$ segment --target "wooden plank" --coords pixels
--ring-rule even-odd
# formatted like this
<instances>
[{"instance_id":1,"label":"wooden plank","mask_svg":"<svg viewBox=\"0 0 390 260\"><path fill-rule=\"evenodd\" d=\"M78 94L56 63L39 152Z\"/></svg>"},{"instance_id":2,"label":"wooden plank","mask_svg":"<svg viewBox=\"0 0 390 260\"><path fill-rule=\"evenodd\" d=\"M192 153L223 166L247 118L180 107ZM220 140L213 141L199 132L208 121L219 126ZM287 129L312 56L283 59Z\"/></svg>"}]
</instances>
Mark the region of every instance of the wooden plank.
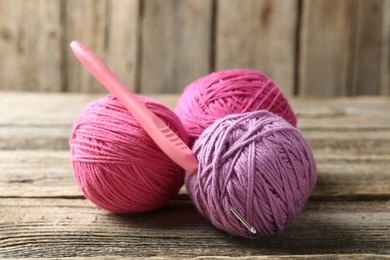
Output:
<instances>
[{"instance_id":1,"label":"wooden plank","mask_svg":"<svg viewBox=\"0 0 390 260\"><path fill-rule=\"evenodd\" d=\"M346 152L356 154L368 152L378 154L384 154L389 152L390 134L390 122L389 117L390 101L385 98L360 98L358 99L308 100L292 99L291 102L296 111L300 113L298 125L310 143L314 150L320 150L327 149L334 153ZM71 126L86 105L103 95L53 94L36 94L4 93L0 98L0 112L2 116L0 120L0 148L5 150L22 149L68 150L68 139L70 134ZM155 95L157 99L170 107L174 107L177 99L177 95ZM11 112L9 107L14 107Z\"/></svg>"},{"instance_id":2,"label":"wooden plank","mask_svg":"<svg viewBox=\"0 0 390 260\"><path fill-rule=\"evenodd\" d=\"M43 135L46 132L50 138L50 132L55 131L59 133L58 137L61 137L64 128L70 129L77 116L82 112L84 105L78 110L71 110L66 112L62 112L58 117L54 114L43 115L43 114L35 116L31 118L23 117L18 121L13 122L11 121L19 116L34 114L32 111L15 111L19 113L5 116L3 120L0 119L0 124L2 128L2 133L6 134L6 131L11 131L15 130L15 137L19 135L20 136L30 129L38 134L40 131ZM387 131L390 127L390 121L383 121L389 118L384 116L380 117L360 116L348 115L336 117L325 117L318 119L311 117L305 117L301 115L298 122L298 128L305 132L312 131L325 130L330 131L335 134L338 132L345 131L347 132L352 131L358 132L367 131ZM63 116L64 121L59 120L59 116ZM42 122L38 120L42 118ZM29 122L32 126L28 126Z\"/></svg>"},{"instance_id":3,"label":"wooden plank","mask_svg":"<svg viewBox=\"0 0 390 260\"><path fill-rule=\"evenodd\" d=\"M69 139L71 132L71 126L56 126L52 127L44 126L22 127L8 127L0 126L0 150L19 150L23 149L52 150L69 150Z\"/></svg>"},{"instance_id":4,"label":"wooden plank","mask_svg":"<svg viewBox=\"0 0 390 260\"><path fill-rule=\"evenodd\" d=\"M381 95L390 95L390 1L388 0L384 0L383 15L382 35L381 56L381 91Z\"/></svg>"},{"instance_id":5,"label":"wooden plank","mask_svg":"<svg viewBox=\"0 0 390 260\"><path fill-rule=\"evenodd\" d=\"M327 152L330 154L335 154L340 155L344 154L353 155L365 155L369 154L382 155L390 153L390 130L375 130L363 129L359 131L349 131L345 129L338 130L326 129L317 129L306 129L302 132L314 151Z\"/></svg>"},{"instance_id":6,"label":"wooden plank","mask_svg":"<svg viewBox=\"0 0 390 260\"><path fill-rule=\"evenodd\" d=\"M67 140L72 122L85 104L102 95L58 94L28 94L4 93L0 98L0 144L4 146L0 150L0 258L65 257L89 257L100 259L108 257L143 257L218 258L250 256L255 259L285 259L293 254L296 259L329 259L329 257L345 259L378 258L389 259L390 249L390 154L390 123L389 116L390 103L388 98L370 98L315 100L292 99L292 104L296 111L300 111L304 133L314 149L318 171L318 182L310 200L298 220L280 234L252 241L233 237L217 230L198 214L184 189L167 207L155 212L135 215L115 215L99 209L83 198L75 183L69 159ZM157 95L158 99L173 107L178 96ZM9 149L29 147L34 150L3 150L6 143Z\"/></svg>"},{"instance_id":7,"label":"wooden plank","mask_svg":"<svg viewBox=\"0 0 390 260\"><path fill-rule=\"evenodd\" d=\"M312 146L314 150L320 150L327 149L334 153L347 152L357 154L367 151L377 154L383 154L389 152L390 132L390 116L388 112L390 108L389 98L357 98L355 99L308 100L292 99L291 102L296 112L300 113L298 125ZM43 94L32 93L27 95L20 93L2 93L0 100L0 148L5 150L22 149L68 150L68 140L73 122L88 103L102 96L101 94L91 95L69 94ZM154 95L156 99L172 108L176 105L177 95Z\"/></svg>"},{"instance_id":8,"label":"wooden plank","mask_svg":"<svg viewBox=\"0 0 390 260\"><path fill-rule=\"evenodd\" d=\"M305 99L293 98L289 100L295 112L298 112L298 121L303 130L307 128L342 129L386 129L390 127L389 113L390 107L390 99L385 97L379 98L362 97L358 98L316 99ZM28 93L2 92L0 96L0 126L68 126L72 125L76 118L87 104L101 97L105 96L105 94L70 94L48 93L44 94L36 93ZM158 94L150 96L172 109L176 106L178 95L170 94Z\"/></svg>"},{"instance_id":9,"label":"wooden plank","mask_svg":"<svg viewBox=\"0 0 390 260\"><path fill-rule=\"evenodd\" d=\"M102 94L85 94L63 93L53 93L47 94L33 93L1 92L0 99L0 125L5 126L26 126L30 127L39 126L71 126L86 105L99 98L106 96L106 93ZM153 98L161 102L171 108L175 107L178 97L177 95L152 95Z\"/></svg>"},{"instance_id":10,"label":"wooden plank","mask_svg":"<svg viewBox=\"0 0 390 260\"><path fill-rule=\"evenodd\" d=\"M274 260L287 259L296 260L307 259L309 258L313 260L326 259L356 260L367 259L390 259L390 256L387 255L373 254L315 254L308 255L274 255L241 256L236 256L232 257L228 256L210 256L196 257L198 256L190 257L185 258L190 260L201 259L227 259L250 260ZM64 259L71 260L99 260L122 259L129 259L125 256L97 256L95 257L67 257ZM147 259L161 260L164 259L171 259L176 258L171 256L167 257L153 256ZM34 260L51 260L54 258L46 258L41 257L37 258L31 258ZM24 258L0 258L1 260L18 259L26 259ZM131 259L146 259L143 257L131 257Z\"/></svg>"},{"instance_id":11,"label":"wooden plank","mask_svg":"<svg viewBox=\"0 0 390 260\"><path fill-rule=\"evenodd\" d=\"M0 248L1 256L6 258L63 257L131 256L146 257L156 256L163 257L173 256L182 258L200 256L237 256L333 254L338 251L347 254L390 254L390 201L353 202L309 202L300 217L282 233L256 240L251 240L233 237L215 229L198 214L190 201L174 201L166 207L153 213L130 215L116 215L108 213L95 207L85 200L53 199L0 199Z\"/></svg>"},{"instance_id":12,"label":"wooden plank","mask_svg":"<svg viewBox=\"0 0 390 260\"><path fill-rule=\"evenodd\" d=\"M377 198L386 199L390 199L390 173L389 169L390 163L390 158L387 153L383 155L374 155L369 153L361 154L350 154L345 151L337 153L330 149L323 151L314 151L316 161L318 176L318 180L312 195L311 199L373 199Z\"/></svg>"},{"instance_id":13,"label":"wooden plank","mask_svg":"<svg viewBox=\"0 0 390 260\"><path fill-rule=\"evenodd\" d=\"M346 152L356 154L368 152L378 154L390 153L390 125L382 128L367 128L357 120L358 126L354 125L356 121L348 120L352 126L345 126L341 128L337 126L329 126L332 120L324 120L320 121L312 120L304 120L302 124L301 130L313 149L318 150L328 149L331 153L341 153ZM20 126L0 126L0 149L5 150L35 149L40 150L67 150L69 147L69 138L71 131L71 125L60 126L34 126L30 127ZM346 120L339 119L336 122L340 124ZM312 123L321 123L317 126L312 127Z\"/></svg>"},{"instance_id":14,"label":"wooden plank","mask_svg":"<svg viewBox=\"0 0 390 260\"><path fill-rule=\"evenodd\" d=\"M300 41L299 74L299 96L320 96L324 97L341 96L349 95L348 82L348 76L350 75L349 62L351 58L351 54L350 50L352 42L353 30L350 29L353 22L357 1L349 0L340 1L338 0L303 0L302 5L302 17Z\"/></svg>"},{"instance_id":15,"label":"wooden plank","mask_svg":"<svg viewBox=\"0 0 390 260\"><path fill-rule=\"evenodd\" d=\"M216 43L216 70L221 70L233 68L246 68L259 70L271 77L276 84L280 86L283 92L286 96L290 96L294 94L294 68L296 45L296 31L298 11L298 1L249 0L244 4L239 0L225 1L217 0Z\"/></svg>"},{"instance_id":16,"label":"wooden plank","mask_svg":"<svg viewBox=\"0 0 390 260\"><path fill-rule=\"evenodd\" d=\"M107 0L87 0L83 1L75 0L69 0L65 2L65 22L64 29L66 33L65 36L65 42L69 43L73 40L77 40L83 43L96 53L101 59L106 60L106 50L105 52L107 18L108 2ZM80 63L74 56L67 44L66 44L65 48L67 88L66 90L72 92L103 92L104 88L93 77Z\"/></svg>"},{"instance_id":17,"label":"wooden plank","mask_svg":"<svg viewBox=\"0 0 390 260\"><path fill-rule=\"evenodd\" d=\"M32 91L61 91L63 83L61 76L61 64L62 54L61 49L62 31L60 18L61 0L45 1L47 0L2 0L0 4L0 76L1 82L0 89Z\"/></svg>"},{"instance_id":18,"label":"wooden plank","mask_svg":"<svg viewBox=\"0 0 390 260\"><path fill-rule=\"evenodd\" d=\"M352 98L343 98L321 99L303 99L299 98L295 99L290 99L290 102L293 108L298 114L298 121L301 115L303 119L308 117L320 119L324 117L356 116L366 116L370 115L374 117L379 116L387 116L390 108L389 98L383 98L357 97Z\"/></svg>"},{"instance_id":19,"label":"wooden plank","mask_svg":"<svg viewBox=\"0 0 390 260\"><path fill-rule=\"evenodd\" d=\"M378 95L380 92L381 56L382 32L384 0L370 0L372 1L359 0L358 3L357 20L357 24L354 55L353 63L352 86L352 95Z\"/></svg>"},{"instance_id":20,"label":"wooden plank","mask_svg":"<svg viewBox=\"0 0 390 260\"><path fill-rule=\"evenodd\" d=\"M351 199L364 199L390 198L390 145L388 145L386 153L378 154L370 150L360 153L349 153L347 149L341 152L334 152L334 149L325 148L321 150L317 149L314 152L318 170L318 181L311 198L316 200ZM70 155L69 151L27 150L22 151L0 151L0 166L2 177L0 181L0 197L6 198L10 197L27 198L31 197L54 198L58 197L65 198L80 198L82 194L75 183L69 159ZM183 199L189 199L184 187L180 193Z\"/></svg>"},{"instance_id":21,"label":"wooden plank","mask_svg":"<svg viewBox=\"0 0 390 260\"><path fill-rule=\"evenodd\" d=\"M208 74L210 70L211 38L212 0L199 1L195 0L167 0L163 1L155 0L143 0L142 35L141 88L142 93L179 93L187 85L201 76Z\"/></svg>"},{"instance_id":22,"label":"wooden plank","mask_svg":"<svg viewBox=\"0 0 390 260\"><path fill-rule=\"evenodd\" d=\"M31 150L29 151L18 151L0 152L0 167L1 171L0 188L0 197L22 197L59 198L83 198L83 194L78 187L73 176L73 172L70 161L70 151L47 151Z\"/></svg>"},{"instance_id":23,"label":"wooden plank","mask_svg":"<svg viewBox=\"0 0 390 260\"><path fill-rule=\"evenodd\" d=\"M137 73L138 75L138 64L139 38L140 24L139 20L140 0L110 0L108 3L108 18L106 30L107 43L106 50L106 58L107 64L115 74L131 91L135 91L138 84Z\"/></svg>"},{"instance_id":24,"label":"wooden plank","mask_svg":"<svg viewBox=\"0 0 390 260\"><path fill-rule=\"evenodd\" d=\"M44 126L63 125L70 126L88 103L104 95L97 95L88 95L56 93L52 93L44 95L37 93L26 94L24 93L6 93L2 92L0 96L0 112L2 116L0 118L0 125L18 126L22 125L27 126Z\"/></svg>"}]
</instances>

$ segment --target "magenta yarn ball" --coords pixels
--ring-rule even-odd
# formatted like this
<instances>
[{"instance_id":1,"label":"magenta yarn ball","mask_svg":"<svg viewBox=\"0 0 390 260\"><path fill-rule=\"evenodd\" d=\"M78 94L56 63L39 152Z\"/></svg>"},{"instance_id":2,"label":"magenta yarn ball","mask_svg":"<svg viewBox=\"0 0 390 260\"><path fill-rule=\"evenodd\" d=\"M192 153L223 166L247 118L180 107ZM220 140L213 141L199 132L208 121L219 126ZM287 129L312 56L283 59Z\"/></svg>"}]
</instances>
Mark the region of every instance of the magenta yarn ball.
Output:
<instances>
[{"instance_id":1,"label":"magenta yarn ball","mask_svg":"<svg viewBox=\"0 0 390 260\"><path fill-rule=\"evenodd\" d=\"M119 213L130 213L145 212L157 209L163 206L176 196L184 181L184 171L163 153L118 100L112 96L107 96L91 103L85 109L74 124L72 134L70 139L71 157L75 178L81 190L89 200L98 206L112 212ZM138 96L139 100L145 104L148 108L165 122L184 142L188 144L188 136L180 121L173 111L158 102L146 97Z\"/></svg>"},{"instance_id":2,"label":"magenta yarn ball","mask_svg":"<svg viewBox=\"0 0 390 260\"><path fill-rule=\"evenodd\" d=\"M282 118L264 110L240 114L230 115L216 121L204 131L194 145L193 151L199 161L199 169L196 175L186 173L185 184L190 196L200 213L219 229L224 230L232 235L250 238L274 234L282 230L290 223L295 220L302 210L313 189L316 182L316 167L312 152L300 131ZM230 210L230 206L237 210L242 217L256 229L256 234L251 233Z\"/></svg>"},{"instance_id":3,"label":"magenta yarn ball","mask_svg":"<svg viewBox=\"0 0 390 260\"><path fill-rule=\"evenodd\" d=\"M274 113L282 117L295 127L296 125L296 117L287 100L283 95L279 87L274 84L270 78L260 72L252 70L236 69L212 73L195 81L186 87L179 100L176 108L176 112L189 133L191 145L198 137L201 133L217 119L221 118L227 115L247 112L259 110L266 110Z\"/></svg>"}]
</instances>

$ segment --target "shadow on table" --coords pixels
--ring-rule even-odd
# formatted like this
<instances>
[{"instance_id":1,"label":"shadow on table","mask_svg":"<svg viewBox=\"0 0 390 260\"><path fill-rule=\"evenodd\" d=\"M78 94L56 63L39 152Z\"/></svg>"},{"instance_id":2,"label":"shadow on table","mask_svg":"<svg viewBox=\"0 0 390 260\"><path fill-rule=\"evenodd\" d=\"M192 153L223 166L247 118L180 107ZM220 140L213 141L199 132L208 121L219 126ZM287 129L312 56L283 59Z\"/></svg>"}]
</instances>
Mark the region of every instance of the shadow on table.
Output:
<instances>
[{"instance_id":1,"label":"shadow on table","mask_svg":"<svg viewBox=\"0 0 390 260\"><path fill-rule=\"evenodd\" d=\"M362 239L365 235L364 227L360 227L356 222L341 222L310 210L303 212L297 221L287 227L285 231L278 234L253 240L231 236L225 232L218 230L199 214L190 201L174 201L158 211L133 215L113 215L114 219L125 226L139 227L145 237L151 236L155 239L160 239L182 245L181 252L185 255L193 255L190 250L196 250L202 255L245 255L268 254L326 254L343 252L344 253L364 253L373 251L373 245L367 244L367 239Z\"/></svg>"}]
</instances>

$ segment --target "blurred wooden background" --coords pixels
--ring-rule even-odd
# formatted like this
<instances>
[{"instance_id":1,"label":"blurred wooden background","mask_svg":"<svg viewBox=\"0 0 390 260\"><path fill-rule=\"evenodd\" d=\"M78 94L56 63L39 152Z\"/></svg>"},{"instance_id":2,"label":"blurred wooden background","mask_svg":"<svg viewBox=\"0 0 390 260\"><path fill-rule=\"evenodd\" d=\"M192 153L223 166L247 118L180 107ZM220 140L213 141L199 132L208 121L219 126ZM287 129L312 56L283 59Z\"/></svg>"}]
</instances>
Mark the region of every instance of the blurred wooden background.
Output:
<instances>
[{"instance_id":1,"label":"blurred wooden background","mask_svg":"<svg viewBox=\"0 0 390 260\"><path fill-rule=\"evenodd\" d=\"M179 93L188 83L212 71L233 68L248 68L260 70L270 76L282 89L287 96L319 96L390 95L390 0L0 0L0 90L63 92L103 92L104 90L74 58L68 46L71 40L76 39L86 44L101 57L129 88L139 93Z\"/></svg>"}]
</instances>

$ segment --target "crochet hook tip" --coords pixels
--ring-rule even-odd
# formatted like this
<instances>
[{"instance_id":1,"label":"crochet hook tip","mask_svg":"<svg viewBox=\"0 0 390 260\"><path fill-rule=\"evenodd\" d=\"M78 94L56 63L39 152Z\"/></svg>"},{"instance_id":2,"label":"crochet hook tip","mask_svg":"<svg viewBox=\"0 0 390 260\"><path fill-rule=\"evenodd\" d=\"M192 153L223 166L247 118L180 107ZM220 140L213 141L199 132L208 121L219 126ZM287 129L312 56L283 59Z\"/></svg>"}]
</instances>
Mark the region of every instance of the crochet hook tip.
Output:
<instances>
[{"instance_id":1,"label":"crochet hook tip","mask_svg":"<svg viewBox=\"0 0 390 260\"><path fill-rule=\"evenodd\" d=\"M251 225L238 211L229 204L229 206L230 210L237 219L253 234L256 234L257 232L257 231L254 226Z\"/></svg>"}]
</instances>

